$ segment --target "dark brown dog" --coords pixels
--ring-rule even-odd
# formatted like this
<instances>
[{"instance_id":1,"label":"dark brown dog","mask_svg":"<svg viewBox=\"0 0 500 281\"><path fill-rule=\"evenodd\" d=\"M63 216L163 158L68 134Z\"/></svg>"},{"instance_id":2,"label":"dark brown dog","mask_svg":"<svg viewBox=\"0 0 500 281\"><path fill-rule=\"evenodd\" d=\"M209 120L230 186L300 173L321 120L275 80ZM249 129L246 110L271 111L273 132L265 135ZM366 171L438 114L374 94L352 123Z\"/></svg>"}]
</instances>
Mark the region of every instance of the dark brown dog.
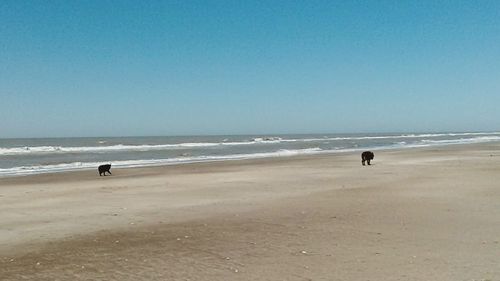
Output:
<instances>
[{"instance_id":1,"label":"dark brown dog","mask_svg":"<svg viewBox=\"0 0 500 281\"><path fill-rule=\"evenodd\" d=\"M370 161L374 159L374 153L370 151L366 151L361 154L362 162L363 167L365 164L365 160L369 166L370 164L371 166Z\"/></svg>"},{"instance_id":2,"label":"dark brown dog","mask_svg":"<svg viewBox=\"0 0 500 281\"><path fill-rule=\"evenodd\" d=\"M111 175L113 174L110 172L111 166L111 164L106 164L104 165L100 165L98 168L99 175L102 176L102 175L106 176L106 172L110 174Z\"/></svg>"}]
</instances>

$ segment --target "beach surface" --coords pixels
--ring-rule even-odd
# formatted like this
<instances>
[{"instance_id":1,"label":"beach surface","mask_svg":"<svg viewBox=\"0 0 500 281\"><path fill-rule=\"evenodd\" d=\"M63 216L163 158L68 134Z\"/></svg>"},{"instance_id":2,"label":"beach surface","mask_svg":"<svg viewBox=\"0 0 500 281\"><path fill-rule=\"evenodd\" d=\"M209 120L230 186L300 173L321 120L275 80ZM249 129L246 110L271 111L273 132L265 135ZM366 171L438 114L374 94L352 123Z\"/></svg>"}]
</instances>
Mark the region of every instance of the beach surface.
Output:
<instances>
[{"instance_id":1,"label":"beach surface","mask_svg":"<svg viewBox=\"0 0 500 281\"><path fill-rule=\"evenodd\" d=\"M376 151L372 166L362 166L358 152L307 156L190 164L144 168L112 169L113 176L99 177L96 170L4 178L0 178L0 280L385 280L500 280L500 142L412 149Z\"/></svg>"}]
</instances>

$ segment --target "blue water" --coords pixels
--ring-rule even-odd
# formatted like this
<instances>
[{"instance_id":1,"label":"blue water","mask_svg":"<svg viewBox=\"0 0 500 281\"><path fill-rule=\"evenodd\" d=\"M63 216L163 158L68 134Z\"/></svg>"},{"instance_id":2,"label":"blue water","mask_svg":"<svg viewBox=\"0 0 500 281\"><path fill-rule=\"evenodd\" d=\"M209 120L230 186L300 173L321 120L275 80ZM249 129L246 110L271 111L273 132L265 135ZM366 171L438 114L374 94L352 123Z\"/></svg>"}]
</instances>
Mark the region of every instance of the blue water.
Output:
<instances>
[{"instance_id":1,"label":"blue water","mask_svg":"<svg viewBox=\"0 0 500 281\"><path fill-rule=\"evenodd\" d=\"M86 169L93 169L104 163L112 163L114 167L128 167L178 164L196 162L245 159L340 152L370 149L374 150L381 149L419 147L455 144L487 142L500 140L500 132L476 132L472 133L392 134L312 134L308 135L222 136L153 137L113 137L91 138L0 139L0 176L24 175L42 173Z\"/></svg>"}]
</instances>

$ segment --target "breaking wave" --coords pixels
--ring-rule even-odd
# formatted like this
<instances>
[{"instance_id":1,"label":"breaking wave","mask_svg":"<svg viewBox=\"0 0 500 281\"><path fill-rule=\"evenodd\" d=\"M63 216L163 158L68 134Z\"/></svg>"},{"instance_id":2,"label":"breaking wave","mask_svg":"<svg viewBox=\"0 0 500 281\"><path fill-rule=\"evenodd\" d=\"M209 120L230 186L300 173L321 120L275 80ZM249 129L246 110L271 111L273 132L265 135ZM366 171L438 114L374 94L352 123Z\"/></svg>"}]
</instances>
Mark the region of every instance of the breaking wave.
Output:
<instances>
[{"instance_id":1,"label":"breaking wave","mask_svg":"<svg viewBox=\"0 0 500 281\"><path fill-rule=\"evenodd\" d=\"M376 136L361 136L339 137L308 138L284 139L278 137L256 138L246 141L238 141L230 142L226 141L218 142L195 142L172 144L151 144L129 145L124 144L74 147L68 146L46 146L0 147L0 156L5 155L55 154L74 153L91 153L128 152L140 152L165 150L188 149L231 146L237 146L268 145L284 143L311 142L340 141L373 140L394 139L424 139L419 141L426 143L437 143L435 144L454 143L481 142L485 141L496 140L500 138L500 132L495 132L491 133L450 133L428 134L410 134L398 135ZM455 137L454 139L434 140L427 140L422 138L441 138L446 137ZM105 140L98 143L105 144ZM461 136L465 138L455 138ZM399 141L402 143L407 141Z\"/></svg>"},{"instance_id":2,"label":"breaking wave","mask_svg":"<svg viewBox=\"0 0 500 281\"><path fill-rule=\"evenodd\" d=\"M226 139L216 142L206 142L202 137L199 142L188 142L157 144L144 144L130 145L120 144L112 145L104 141L97 142L96 146L61 146L53 145L22 147L0 147L0 176L14 176L91 169L95 169L98 165L111 162L114 168L169 165L199 162L251 159L273 157L280 157L326 153L334 153L367 150L398 149L438 146L457 144L465 144L500 141L500 131L491 133L450 133L428 134L411 134L363 136L290 137L262 137L245 140L233 141ZM161 153L141 153L149 151L165 151Z\"/></svg>"},{"instance_id":3,"label":"breaking wave","mask_svg":"<svg viewBox=\"0 0 500 281\"><path fill-rule=\"evenodd\" d=\"M315 154L325 152L319 148L307 148L309 149L289 150L281 149L277 151L262 153L240 154L209 156L180 157L164 159L135 160L115 161L111 162L114 168L124 168L150 166L155 166L181 164L201 162L254 159L272 157L280 157ZM79 170L94 169L99 165L104 164L101 162L74 162L72 163L65 163L48 165L23 166L4 169L0 169L0 176L25 175Z\"/></svg>"}]
</instances>

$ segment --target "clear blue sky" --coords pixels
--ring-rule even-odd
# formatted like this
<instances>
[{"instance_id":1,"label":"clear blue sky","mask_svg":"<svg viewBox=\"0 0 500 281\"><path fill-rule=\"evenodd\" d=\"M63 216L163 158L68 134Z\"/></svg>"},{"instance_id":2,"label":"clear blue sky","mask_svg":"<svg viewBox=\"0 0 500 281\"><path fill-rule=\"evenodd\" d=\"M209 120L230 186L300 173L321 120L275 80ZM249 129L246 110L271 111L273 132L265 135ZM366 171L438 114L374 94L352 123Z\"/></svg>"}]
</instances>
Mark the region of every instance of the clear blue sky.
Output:
<instances>
[{"instance_id":1,"label":"clear blue sky","mask_svg":"<svg viewBox=\"0 0 500 281\"><path fill-rule=\"evenodd\" d=\"M282 133L467 131L500 130L500 1L155 1L17 1L1 0L0 5L0 137L89 136Z\"/></svg>"}]
</instances>

